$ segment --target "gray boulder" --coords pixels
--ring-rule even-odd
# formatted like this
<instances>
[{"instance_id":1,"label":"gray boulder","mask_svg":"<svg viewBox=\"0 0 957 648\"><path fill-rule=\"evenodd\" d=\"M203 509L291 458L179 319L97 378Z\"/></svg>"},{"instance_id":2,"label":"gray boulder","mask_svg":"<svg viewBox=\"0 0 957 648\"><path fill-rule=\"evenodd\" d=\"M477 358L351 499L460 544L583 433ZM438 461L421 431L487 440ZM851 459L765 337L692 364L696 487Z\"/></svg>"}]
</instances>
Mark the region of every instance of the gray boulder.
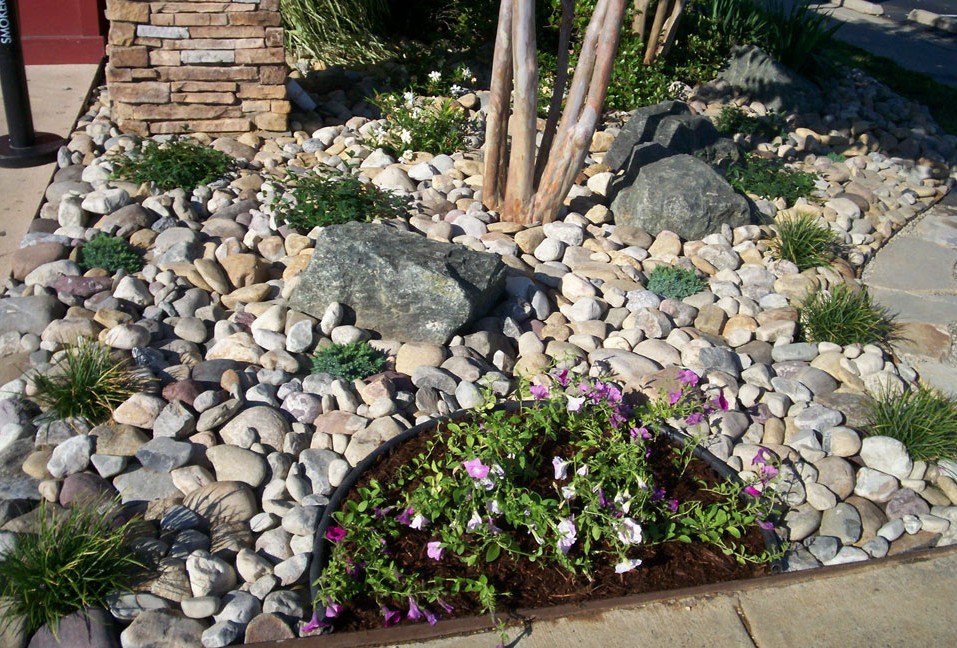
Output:
<instances>
[{"instance_id":1,"label":"gray boulder","mask_svg":"<svg viewBox=\"0 0 957 648\"><path fill-rule=\"evenodd\" d=\"M724 179L705 162L691 155L682 154L673 156L643 167L632 182L627 176L617 178L613 183L611 208L617 225L625 225L656 233L665 230L670 230L686 240L697 240L717 231L726 222L731 228L753 223L750 207L746 199L734 191Z\"/></svg>"},{"instance_id":2,"label":"gray boulder","mask_svg":"<svg viewBox=\"0 0 957 648\"><path fill-rule=\"evenodd\" d=\"M57 298L47 295L38 295L23 297L13 297L0 300L0 332L16 331L22 334L31 333L37 335L41 335L47 326L54 320L63 316L66 308Z\"/></svg>"},{"instance_id":3,"label":"gray boulder","mask_svg":"<svg viewBox=\"0 0 957 648\"><path fill-rule=\"evenodd\" d=\"M733 49L729 65L719 76L733 86L740 89L754 99L759 100L776 112L796 111L801 113L820 112L823 107L822 93L818 87L780 63L773 60L766 52L755 46L744 46Z\"/></svg>"},{"instance_id":4,"label":"gray boulder","mask_svg":"<svg viewBox=\"0 0 957 648\"><path fill-rule=\"evenodd\" d=\"M290 298L290 306L321 319L330 303L339 302L354 310L357 326L377 331L384 337L406 342L412 341L444 344L461 328L483 316L504 291L506 269L499 256L471 251L461 246L429 240L419 235L376 224L350 223L323 228L318 236L312 258Z\"/></svg>"},{"instance_id":5,"label":"gray boulder","mask_svg":"<svg viewBox=\"0 0 957 648\"><path fill-rule=\"evenodd\" d=\"M650 106L642 107L634 111L629 120L623 127L604 156L602 162L613 170L617 170L626 166L633 150L640 143L652 142L659 125L666 117L676 115L690 115L690 110L687 105L679 101L666 101Z\"/></svg>"}]
</instances>

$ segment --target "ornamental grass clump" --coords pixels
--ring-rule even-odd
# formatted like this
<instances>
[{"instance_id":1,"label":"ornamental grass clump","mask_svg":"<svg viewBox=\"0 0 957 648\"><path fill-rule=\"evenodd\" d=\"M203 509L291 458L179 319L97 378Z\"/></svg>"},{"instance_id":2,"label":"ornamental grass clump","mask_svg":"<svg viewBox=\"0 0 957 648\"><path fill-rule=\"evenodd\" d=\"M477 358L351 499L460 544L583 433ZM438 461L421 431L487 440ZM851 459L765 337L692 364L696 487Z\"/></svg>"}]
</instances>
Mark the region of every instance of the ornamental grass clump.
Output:
<instances>
[{"instance_id":1,"label":"ornamental grass clump","mask_svg":"<svg viewBox=\"0 0 957 648\"><path fill-rule=\"evenodd\" d=\"M179 188L190 191L197 187L222 179L235 170L237 161L230 156L188 137L174 136L167 141L145 140L138 149L127 154L110 155L109 159L113 166L112 178L138 183L151 183L163 191Z\"/></svg>"},{"instance_id":2,"label":"ornamental grass clump","mask_svg":"<svg viewBox=\"0 0 957 648\"><path fill-rule=\"evenodd\" d=\"M866 289L854 289L843 283L832 286L829 290L817 289L810 293L800 310L799 320L801 333L807 342L830 342L843 345L858 343L863 344L887 344L893 336L895 329L890 311L884 307L874 304Z\"/></svg>"},{"instance_id":3,"label":"ornamental grass clump","mask_svg":"<svg viewBox=\"0 0 957 648\"><path fill-rule=\"evenodd\" d=\"M835 232L817 218L807 213L803 213L795 217L779 218L775 225L778 234L771 242L771 251L776 258L791 261L802 271L812 268L828 265L843 247Z\"/></svg>"},{"instance_id":4,"label":"ornamental grass clump","mask_svg":"<svg viewBox=\"0 0 957 648\"><path fill-rule=\"evenodd\" d=\"M880 394L870 410L866 429L869 435L889 436L903 443L913 460L957 459L957 402L935 389L919 385L908 389L901 393L886 391Z\"/></svg>"},{"instance_id":5,"label":"ornamental grass clump","mask_svg":"<svg viewBox=\"0 0 957 648\"><path fill-rule=\"evenodd\" d=\"M56 514L42 503L36 533L19 533L13 547L0 558L0 598L5 602L3 624L22 619L28 637L46 624L56 636L57 624L63 617L88 607L106 607L109 594L128 590L147 569L147 565L132 548L131 542L137 533L137 520L119 521L116 503L92 501L75 504L65 512Z\"/></svg>"},{"instance_id":6,"label":"ornamental grass clump","mask_svg":"<svg viewBox=\"0 0 957 648\"><path fill-rule=\"evenodd\" d=\"M148 388L149 380L135 368L127 358L115 355L109 347L88 339L80 338L77 343L66 348L50 370L31 376L35 389L34 398L48 415L63 419L79 417L92 424L102 423L111 416L113 409L132 395Z\"/></svg>"},{"instance_id":7,"label":"ornamental grass clump","mask_svg":"<svg viewBox=\"0 0 957 648\"><path fill-rule=\"evenodd\" d=\"M405 619L433 623L459 606L495 613L517 593L505 590L498 579L515 573L518 563L564 572L560 578L593 580L599 572L614 579L640 569L651 548L668 542L703 543L741 563L771 561L780 555L769 550L752 553L739 540L757 525L770 529L778 469L766 450L756 456L749 481L722 480L706 489L708 498L691 496L671 478L687 474L694 443L668 444L663 421L680 419L683 425L698 425L709 415L729 407L719 391L703 392L693 371L681 371L677 389L653 404L632 408L614 383L588 379L576 380L564 369L547 384L531 385L526 392L534 399L511 409L495 408L491 396L472 418L446 424L422 442L424 451L391 464L387 483L370 477L345 499L325 533L332 553L316 584L315 615L303 632L336 625L359 608L374 609L387 627ZM659 456L668 475L656 473Z\"/></svg>"}]
</instances>

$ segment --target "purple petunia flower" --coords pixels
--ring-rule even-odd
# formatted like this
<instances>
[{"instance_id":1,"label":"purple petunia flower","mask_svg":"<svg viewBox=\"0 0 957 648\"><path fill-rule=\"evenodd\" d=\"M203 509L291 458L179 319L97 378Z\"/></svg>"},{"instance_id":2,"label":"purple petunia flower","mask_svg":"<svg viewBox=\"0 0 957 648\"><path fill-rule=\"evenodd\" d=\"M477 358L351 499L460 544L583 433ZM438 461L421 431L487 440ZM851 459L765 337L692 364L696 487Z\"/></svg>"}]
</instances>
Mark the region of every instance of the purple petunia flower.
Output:
<instances>
[{"instance_id":1,"label":"purple petunia flower","mask_svg":"<svg viewBox=\"0 0 957 648\"><path fill-rule=\"evenodd\" d=\"M753 485L749 485L743 489L743 492L753 497L760 497L762 493L760 490Z\"/></svg>"},{"instance_id":2,"label":"purple petunia flower","mask_svg":"<svg viewBox=\"0 0 957 648\"><path fill-rule=\"evenodd\" d=\"M435 625L439 619L438 615L426 608L427 609L423 609L423 613L429 625Z\"/></svg>"},{"instance_id":3,"label":"purple petunia flower","mask_svg":"<svg viewBox=\"0 0 957 648\"><path fill-rule=\"evenodd\" d=\"M668 507L669 511L673 513L678 511L679 503L677 499L673 498L668 501Z\"/></svg>"},{"instance_id":4,"label":"purple petunia flower","mask_svg":"<svg viewBox=\"0 0 957 648\"><path fill-rule=\"evenodd\" d=\"M560 519L557 529L559 537L557 544L559 549L566 555L577 540L577 531L574 520L574 516L567 518Z\"/></svg>"},{"instance_id":5,"label":"purple petunia flower","mask_svg":"<svg viewBox=\"0 0 957 648\"><path fill-rule=\"evenodd\" d=\"M305 635L316 631L327 626L324 622L319 620L318 616L318 612L314 612L309 622L305 623L301 629L301 634Z\"/></svg>"},{"instance_id":6,"label":"purple petunia flower","mask_svg":"<svg viewBox=\"0 0 957 648\"><path fill-rule=\"evenodd\" d=\"M340 604L335 602L330 602L325 609L325 614L326 618L333 618L338 617L341 613L344 607Z\"/></svg>"},{"instance_id":7,"label":"purple petunia flower","mask_svg":"<svg viewBox=\"0 0 957 648\"><path fill-rule=\"evenodd\" d=\"M643 538L640 524L630 517L626 517L621 519L616 526L616 529L619 540L625 545L640 544Z\"/></svg>"},{"instance_id":8,"label":"purple petunia flower","mask_svg":"<svg viewBox=\"0 0 957 648\"><path fill-rule=\"evenodd\" d=\"M615 565L615 573L620 574L625 573L631 571L642 564L642 561L639 559L627 559Z\"/></svg>"},{"instance_id":9,"label":"purple petunia flower","mask_svg":"<svg viewBox=\"0 0 957 648\"><path fill-rule=\"evenodd\" d=\"M678 377L679 382L684 385L688 385L692 387L696 386L699 382L699 376L694 372L688 369L684 369L679 372Z\"/></svg>"},{"instance_id":10,"label":"purple petunia flower","mask_svg":"<svg viewBox=\"0 0 957 648\"><path fill-rule=\"evenodd\" d=\"M645 440L651 440L651 435L649 431L646 427L636 427L631 429L630 433L632 440L637 441L638 438Z\"/></svg>"},{"instance_id":11,"label":"purple petunia flower","mask_svg":"<svg viewBox=\"0 0 957 648\"><path fill-rule=\"evenodd\" d=\"M473 510L472 515L470 519L467 523L466 528L469 531L474 531L478 529L482 524L482 519L478 512Z\"/></svg>"},{"instance_id":12,"label":"purple petunia flower","mask_svg":"<svg viewBox=\"0 0 957 648\"><path fill-rule=\"evenodd\" d=\"M441 560L444 552L441 541L431 541L427 543L427 553L428 557L434 560Z\"/></svg>"},{"instance_id":13,"label":"purple petunia flower","mask_svg":"<svg viewBox=\"0 0 957 648\"><path fill-rule=\"evenodd\" d=\"M762 529L767 530L774 530L774 524L770 522L764 520L760 520L759 519L758 524Z\"/></svg>"},{"instance_id":14,"label":"purple petunia flower","mask_svg":"<svg viewBox=\"0 0 957 648\"><path fill-rule=\"evenodd\" d=\"M729 408L729 404L724 395L721 391L718 396L710 401L715 408L726 412Z\"/></svg>"},{"instance_id":15,"label":"purple petunia flower","mask_svg":"<svg viewBox=\"0 0 957 648\"><path fill-rule=\"evenodd\" d=\"M488 476L490 469L489 467L483 464L479 458L476 458L471 460L463 462L463 464L469 475L475 479L484 479Z\"/></svg>"},{"instance_id":16,"label":"purple petunia flower","mask_svg":"<svg viewBox=\"0 0 957 648\"><path fill-rule=\"evenodd\" d=\"M333 542L338 542L345 538L347 534L347 531L341 527L337 526L332 526L327 529L325 536L328 539Z\"/></svg>"},{"instance_id":17,"label":"purple petunia flower","mask_svg":"<svg viewBox=\"0 0 957 648\"><path fill-rule=\"evenodd\" d=\"M694 412L687 416L685 420L686 424L690 426L696 425L700 423L703 419L703 415L699 412Z\"/></svg>"},{"instance_id":18,"label":"purple petunia flower","mask_svg":"<svg viewBox=\"0 0 957 648\"><path fill-rule=\"evenodd\" d=\"M664 488L653 488L650 500L653 502L658 501L664 499L667 493Z\"/></svg>"},{"instance_id":19,"label":"purple petunia flower","mask_svg":"<svg viewBox=\"0 0 957 648\"><path fill-rule=\"evenodd\" d=\"M673 406L681 400L682 396L682 392L678 391L679 392L670 392L668 396L668 402L669 406Z\"/></svg>"},{"instance_id":20,"label":"purple petunia flower","mask_svg":"<svg viewBox=\"0 0 957 648\"><path fill-rule=\"evenodd\" d=\"M762 465L767 464L769 458L772 452L766 448L762 447L758 449L758 450L755 456L752 460L751 465Z\"/></svg>"},{"instance_id":21,"label":"purple petunia flower","mask_svg":"<svg viewBox=\"0 0 957 648\"><path fill-rule=\"evenodd\" d=\"M537 400L541 400L547 398L549 395L549 391L547 387L542 385L532 385L530 388L530 392L533 397Z\"/></svg>"},{"instance_id":22,"label":"purple petunia flower","mask_svg":"<svg viewBox=\"0 0 957 648\"><path fill-rule=\"evenodd\" d=\"M412 507L408 507L396 516L396 521L402 524L406 525L410 525L412 520L412 516L415 512Z\"/></svg>"},{"instance_id":23,"label":"purple petunia flower","mask_svg":"<svg viewBox=\"0 0 957 648\"><path fill-rule=\"evenodd\" d=\"M567 387L569 383L569 369L562 369L556 374L554 374L555 377L560 386Z\"/></svg>"},{"instance_id":24,"label":"purple petunia flower","mask_svg":"<svg viewBox=\"0 0 957 648\"><path fill-rule=\"evenodd\" d=\"M401 611L391 609L382 605L381 609L384 619L384 627L390 627L400 622L402 618L402 614Z\"/></svg>"},{"instance_id":25,"label":"purple petunia flower","mask_svg":"<svg viewBox=\"0 0 957 648\"><path fill-rule=\"evenodd\" d=\"M421 610L418 606L417 602L415 598L411 596L408 597L409 609L407 614L407 618L411 620L416 621L424 617Z\"/></svg>"},{"instance_id":26,"label":"purple petunia flower","mask_svg":"<svg viewBox=\"0 0 957 648\"><path fill-rule=\"evenodd\" d=\"M446 613L451 614L455 608L440 598L437 603Z\"/></svg>"},{"instance_id":27,"label":"purple petunia flower","mask_svg":"<svg viewBox=\"0 0 957 648\"><path fill-rule=\"evenodd\" d=\"M563 480L567 479L570 462L565 460L559 456L553 457L552 463L554 470L554 480Z\"/></svg>"}]
</instances>

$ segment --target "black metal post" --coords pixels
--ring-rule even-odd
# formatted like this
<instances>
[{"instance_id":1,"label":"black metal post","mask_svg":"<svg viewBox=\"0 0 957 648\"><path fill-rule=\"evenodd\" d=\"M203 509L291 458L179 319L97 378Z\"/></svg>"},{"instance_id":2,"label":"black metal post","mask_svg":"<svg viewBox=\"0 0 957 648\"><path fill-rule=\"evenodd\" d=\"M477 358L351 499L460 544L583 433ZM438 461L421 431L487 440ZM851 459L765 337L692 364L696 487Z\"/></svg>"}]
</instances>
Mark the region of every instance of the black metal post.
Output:
<instances>
[{"instance_id":1,"label":"black metal post","mask_svg":"<svg viewBox=\"0 0 957 648\"><path fill-rule=\"evenodd\" d=\"M16 0L0 0L0 84L9 135L0 136L0 167L15 168L34 166L45 164L55 159L58 149L65 143L64 139L50 133L35 133L33 123L19 34L19 27Z\"/></svg>"}]
</instances>

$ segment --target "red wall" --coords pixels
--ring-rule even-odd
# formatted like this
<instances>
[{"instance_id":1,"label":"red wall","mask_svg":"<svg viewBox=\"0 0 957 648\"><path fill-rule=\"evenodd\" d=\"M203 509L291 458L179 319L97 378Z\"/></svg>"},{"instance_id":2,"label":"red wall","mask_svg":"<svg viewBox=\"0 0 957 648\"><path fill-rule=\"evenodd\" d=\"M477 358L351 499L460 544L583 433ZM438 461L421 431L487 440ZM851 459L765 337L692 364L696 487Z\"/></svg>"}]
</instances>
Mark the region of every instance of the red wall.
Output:
<instances>
[{"instance_id":1,"label":"red wall","mask_svg":"<svg viewBox=\"0 0 957 648\"><path fill-rule=\"evenodd\" d=\"M20 22L20 32L25 64L56 64L99 63L104 55L105 38L109 25L105 18L105 0L14 0L18 7Z\"/></svg>"}]
</instances>

